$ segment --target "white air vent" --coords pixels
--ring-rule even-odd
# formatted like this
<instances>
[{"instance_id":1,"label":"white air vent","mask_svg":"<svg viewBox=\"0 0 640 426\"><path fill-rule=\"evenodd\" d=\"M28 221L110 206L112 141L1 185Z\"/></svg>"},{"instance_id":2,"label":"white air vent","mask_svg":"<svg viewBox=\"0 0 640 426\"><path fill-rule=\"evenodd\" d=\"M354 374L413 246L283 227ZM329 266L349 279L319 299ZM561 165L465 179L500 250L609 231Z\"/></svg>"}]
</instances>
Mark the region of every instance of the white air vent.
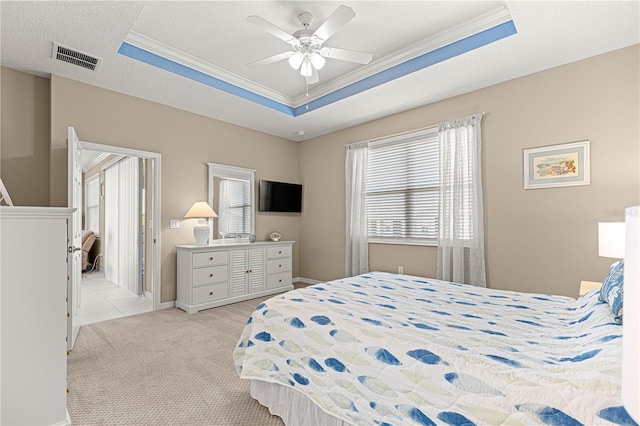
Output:
<instances>
[{"instance_id":1,"label":"white air vent","mask_svg":"<svg viewBox=\"0 0 640 426\"><path fill-rule=\"evenodd\" d=\"M53 59L59 60L91 70L96 71L103 60L101 59L78 51L54 42L53 45L53 51L52 55Z\"/></svg>"}]
</instances>

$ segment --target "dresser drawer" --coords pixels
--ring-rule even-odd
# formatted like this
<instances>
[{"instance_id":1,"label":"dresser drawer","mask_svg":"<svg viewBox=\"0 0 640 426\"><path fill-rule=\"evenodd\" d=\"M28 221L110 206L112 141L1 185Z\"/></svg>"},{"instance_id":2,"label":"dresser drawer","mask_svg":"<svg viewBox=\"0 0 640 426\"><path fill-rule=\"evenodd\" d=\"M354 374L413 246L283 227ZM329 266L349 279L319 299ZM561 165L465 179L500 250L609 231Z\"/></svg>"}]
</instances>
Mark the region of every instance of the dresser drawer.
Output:
<instances>
[{"instance_id":1,"label":"dresser drawer","mask_svg":"<svg viewBox=\"0 0 640 426\"><path fill-rule=\"evenodd\" d=\"M227 282L193 288L193 292L192 296L194 305L205 303L218 300L223 299L227 297Z\"/></svg>"},{"instance_id":2,"label":"dresser drawer","mask_svg":"<svg viewBox=\"0 0 640 426\"><path fill-rule=\"evenodd\" d=\"M227 265L219 265L210 267L193 269L192 274L192 282L193 286L196 286L223 281L227 282Z\"/></svg>"},{"instance_id":3,"label":"dresser drawer","mask_svg":"<svg viewBox=\"0 0 640 426\"><path fill-rule=\"evenodd\" d=\"M267 258L271 259L272 258L291 257L292 255L292 251L291 246L280 246L276 247L271 247L267 248Z\"/></svg>"},{"instance_id":4,"label":"dresser drawer","mask_svg":"<svg viewBox=\"0 0 640 426\"><path fill-rule=\"evenodd\" d=\"M273 274L275 273L291 271L292 267L292 262L290 256L289 258L275 259L267 261L267 274Z\"/></svg>"},{"instance_id":5,"label":"dresser drawer","mask_svg":"<svg viewBox=\"0 0 640 426\"><path fill-rule=\"evenodd\" d=\"M272 274L267 276L267 289L272 289L292 285L292 278L290 272L286 272L284 273L280 273Z\"/></svg>"},{"instance_id":6,"label":"dresser drawer","mask_svg":"<svg viewBox=\"0 0 640 426\"><path fill-rule=\"evenodd\" d=\"M222 264L228 264L228 251L214 251L210 252L192 253L192 266L197 267L213 265Z\"/></svg>"}]
</instances>

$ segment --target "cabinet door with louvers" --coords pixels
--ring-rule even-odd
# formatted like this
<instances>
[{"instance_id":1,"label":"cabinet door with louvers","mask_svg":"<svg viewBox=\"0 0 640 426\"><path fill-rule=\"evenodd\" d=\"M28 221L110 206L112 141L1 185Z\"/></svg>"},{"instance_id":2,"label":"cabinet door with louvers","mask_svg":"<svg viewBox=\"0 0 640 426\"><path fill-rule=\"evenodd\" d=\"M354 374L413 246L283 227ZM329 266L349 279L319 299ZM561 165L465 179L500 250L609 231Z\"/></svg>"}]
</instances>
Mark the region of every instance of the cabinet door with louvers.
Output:
<instances>
[{"instance_id":1,"label":"cabinet door with louvers","mask_svg":"<svg viewBox=\"0 0 640 426\"><path fill-rule=\"evenodd\" d=\"M230 253L230 297L240 296L247 294L247 277L248 273L247 262L247 250L241 249L239 250L230 250L229 255Z\"/></svg>"},{"instance_id":2,"label":"cabinet door with louvers","mask_svg":"<svg viewBox=\"0 0 640 426\"><path fill-rule=\"evenodd\" d=\"M254 293L265 289L264 270L264 249L242 249L230 251L230 263L231 273L230 288L231 297L240 296L249 293Z\"/></svg>"},{"instance_id":3,"label":"cabinet door with louvers","mask_svg":"<svg viewBox=\"0 0 640 426\"><path fill-rule=\"evenodd\" d=\"M264 279L265 271L265 262L264 258L265 254L265 250L261 249L249 249L248 276L249 293L253 293L265 290L265 277Z\"/></svg>"}]
</instances>

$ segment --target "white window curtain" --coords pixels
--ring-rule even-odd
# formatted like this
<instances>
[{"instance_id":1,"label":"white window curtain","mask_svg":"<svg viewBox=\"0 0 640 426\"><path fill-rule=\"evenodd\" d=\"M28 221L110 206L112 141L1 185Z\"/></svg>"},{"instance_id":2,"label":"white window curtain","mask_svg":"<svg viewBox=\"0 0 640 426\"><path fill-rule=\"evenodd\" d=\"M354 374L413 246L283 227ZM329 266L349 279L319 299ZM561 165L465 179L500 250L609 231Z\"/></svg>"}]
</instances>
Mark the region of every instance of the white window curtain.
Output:
<instances>
[{"instance_id":1,"label":"white window curtain","mask_svg":"<svg viewBox=\"0 0 640 426\"><path fill-rule=\"evenodd\" d=\"M481 167L481 128L482 114L476 114L438 125L440 148L440 191L439 214L439 234L437 256L437 279L486 287L486 279L484 249L483 210Z\"/></svg>"},{"instance_id":2,"label":"white window curtain","mask_svg":"<svg viewBox=\"0 0 640 426\"><path fill-rule=\"evenodd\" d=\"M126 157L105 170L105 250L104 254L106 279L138 295L142 294L141 283L139 242L140 234L139 163L140 159L133 157Z\"/></svg>"},{"instance_id":3,"label":"white window curtain","mask_svg":"<svg viewBox=\"0 0 640 426\"><path fill-rule=\"evenodd\" d=\"M368 265L368 248L367 225L366 194L368 153L369 141L364 141L348 145L346 151L345 177L346 181L346 249L345 276L352 276L369 272Z\"/></svg>"}]
</instances>

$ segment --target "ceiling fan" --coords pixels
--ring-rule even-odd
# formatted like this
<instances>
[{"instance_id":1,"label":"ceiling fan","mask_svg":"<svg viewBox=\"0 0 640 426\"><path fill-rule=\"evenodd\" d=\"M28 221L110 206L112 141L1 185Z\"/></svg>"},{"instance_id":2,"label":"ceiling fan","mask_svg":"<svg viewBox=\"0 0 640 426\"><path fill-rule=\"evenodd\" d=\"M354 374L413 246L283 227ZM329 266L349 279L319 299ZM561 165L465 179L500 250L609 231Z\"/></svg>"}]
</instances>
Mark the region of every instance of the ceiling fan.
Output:
<instances>
[{"instance_id":1,"label":"ceiling fan","mask_svg":"<svg viewBox=\"0 0 640 426\"><path fill-rule=\"evenodd\" d=\"M362 64L368 64L374 56L370 53L362 52L323 46L326 41L340 29L356 16L352 8L341 5L334 12L324 23L314 31L310 27L313 20L312 14L308 12L299 13L298 17L304 28L294 33L290 34L262 18L256 15L247 17L247 21L291 45L292 50L277 54L248 64L253 67L266 65L287 59L292 68L299 70L301 75L306 78L307 84L313 84L319 82L318 71L325 65L325 58L335 59Z\"/></svg>"}]
</instances>

